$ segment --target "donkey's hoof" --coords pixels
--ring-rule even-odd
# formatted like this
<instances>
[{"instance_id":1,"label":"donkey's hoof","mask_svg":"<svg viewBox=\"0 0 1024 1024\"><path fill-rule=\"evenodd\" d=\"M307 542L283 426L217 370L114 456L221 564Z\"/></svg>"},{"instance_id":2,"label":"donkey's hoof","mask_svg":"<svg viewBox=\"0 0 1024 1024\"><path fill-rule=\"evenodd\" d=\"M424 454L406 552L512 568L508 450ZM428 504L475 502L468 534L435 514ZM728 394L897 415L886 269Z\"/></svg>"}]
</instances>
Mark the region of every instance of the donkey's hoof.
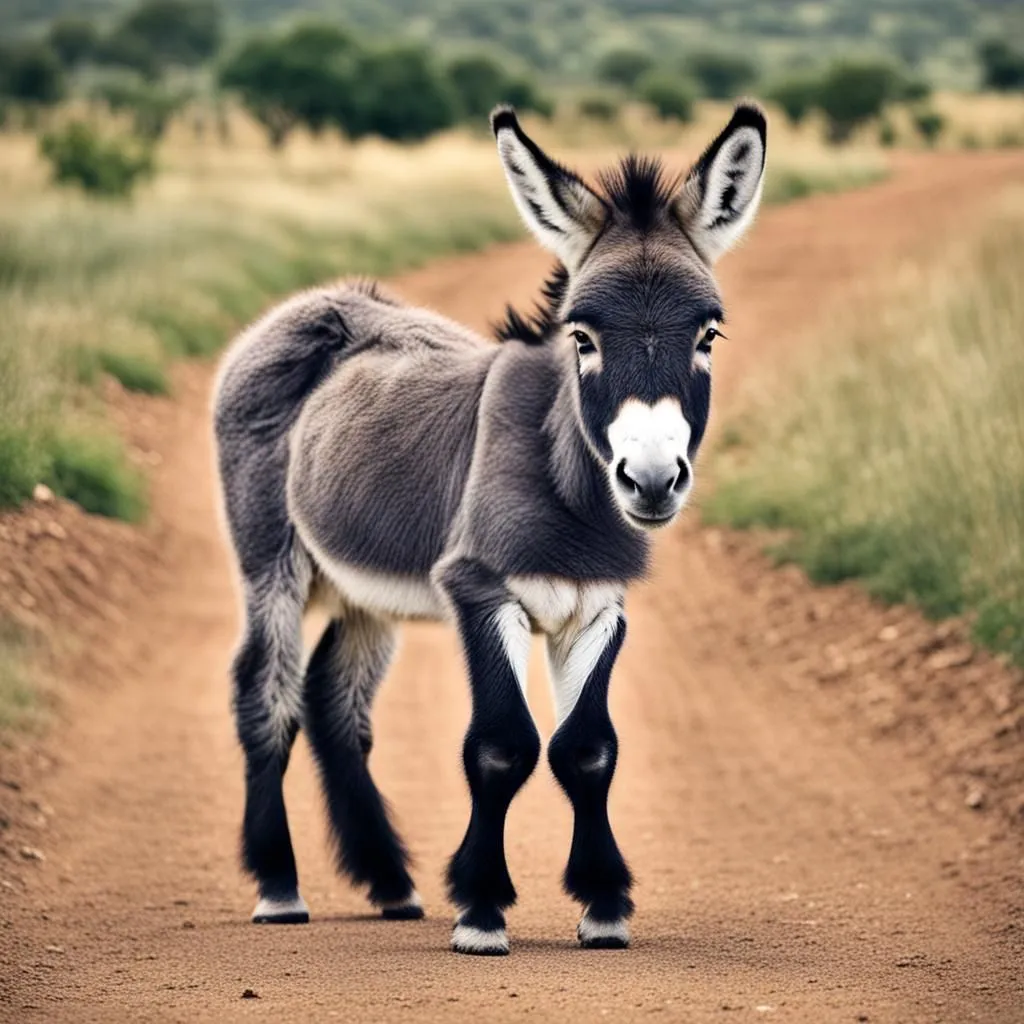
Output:
<instances>
[{"instance_id":1,"label":"donkey's hoof","mask_svg":"<svg viewBox=\"0 0 1024 1024\"><path fill-rule=\"evenodd\" d=\"M421 899L418 893L414 890L408 898L398 901L386 901L379 904L382 917L386 920L421 920L425 915Z\"/></svg>"},{"instance_id":2,"label":"donkey's hoof","mask_svg":"<svg viewBox=\"0 0 1024 1024\"><path fill-rule=\"evenodd\" d=\"M453 930L451 941L452 950L461 954L484 956L503 956L509 954L509 940L504 928L485 930L457 922Z\"/></svg>"},{"instance_id":3,"label":"donkey's hoof","mask_svg":"<svg viewBox=\"0 0 1024 1024\"><path fill-rule=\"evenodd\" d=\"M303 898L298 893L291 899L277 899L269 897L264 897L260 899L252 915L252 922L256 924L307 924L310 920L308 907Z\"/></svg>"},{"instance_id":4,"label":"donkey's hoof","mask_svg":"<svg viewBox=\"0 0 1024 1024\"><path fill-rule=\"evenodd\" d=\"M622 918L611 921L602 921L593 919L586 913L577 927L577 936L581 947L589 949L624 949L629 946L630 938L627 922Z\"/></svg>"}]
</instances>

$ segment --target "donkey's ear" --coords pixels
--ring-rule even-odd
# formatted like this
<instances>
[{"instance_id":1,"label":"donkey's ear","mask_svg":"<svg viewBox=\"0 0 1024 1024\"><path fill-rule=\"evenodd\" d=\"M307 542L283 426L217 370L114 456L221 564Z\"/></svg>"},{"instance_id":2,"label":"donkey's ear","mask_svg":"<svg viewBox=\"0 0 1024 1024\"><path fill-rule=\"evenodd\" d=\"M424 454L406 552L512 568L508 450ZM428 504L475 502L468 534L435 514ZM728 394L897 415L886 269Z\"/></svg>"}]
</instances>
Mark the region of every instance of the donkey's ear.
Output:
<instances>
[{"instance_id":1,"label":"donkey's ear","mask_svg":"<svg viewBox=\"0 0 1024 1024\"><path fill-rule=\"evenodd\" d=\"M496 138L498 151L513 198L524 221L542 245L555 254L569 269L576 269L587 249L600 230L606 215L605 203L576 175L552 160L522 131L514 110L508 107L498 107L491 113L491 125Z\"/></svg>"},{"instance_id":2,"label":"donkey's ear","mask_svg":"<svg viewBox=\"0 0 1024 1024\"><path fill-rule=\"evenodd\" d=\"M683 185L676 206L677 213L690 238L705 260L710 264L735 244L752 222L760 202L764 177L767 129L765 116L759 108L749 103L737 106L729 123L692 168Z\"/></svg>"}]
</instances>

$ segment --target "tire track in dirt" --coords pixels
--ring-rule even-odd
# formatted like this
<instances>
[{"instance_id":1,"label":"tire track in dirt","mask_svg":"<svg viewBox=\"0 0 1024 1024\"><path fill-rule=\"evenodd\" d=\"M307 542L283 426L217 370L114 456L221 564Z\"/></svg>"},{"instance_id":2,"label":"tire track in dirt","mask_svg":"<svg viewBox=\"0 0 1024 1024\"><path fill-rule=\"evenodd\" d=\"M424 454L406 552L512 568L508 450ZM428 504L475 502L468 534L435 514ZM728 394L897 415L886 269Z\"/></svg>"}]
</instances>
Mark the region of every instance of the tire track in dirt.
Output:
<instances>
[{"instance_id":1,"label":"tire track in dirt","mask_svg":"<svg viewBox=\"0 0 1024 1024\"><path fill-rule=\"evenodd\" d=\"M929 772L895 745L872 743L862 723L790 671L787 660L756 642L766 632L763 596L731 556L691 522L660 540L654 579L629 599L630 634L613 686L613 714L622 744L611 815L638 879L635 947L625 953L579 952L572 941L577 911L558 889L572 827L569 812L543 764L511 810L508 832L509 863L521 897L509 920L514 953L501 961L458 958L446 951L451 913L443 897L441 869L464 829L469 806L458 760L469 700L453 630L429 626L406 628L399 660L378 701L374 770L416 855L428 921L396 924L370 917L364 900L331 872L312 767L301 740L285 787L304 889L315 918L309 928L252 928L246 921L254 897L235 862L242 768L229 715L226 670L238 623L228 559L214 516L207 403L211 369L182 367L175 402L157 403L144 440L164 458L154 480L155 527L167 566L160 591L128 611L130 628L115 639L121 668L100 692L85 686L69 695L68 720L52 743L57 764L38 789L53 811L44 864L25 868L26 892L5 893L0 946L0 1018L23 1021L425 1020L624 1019L851 1021L1022 1021L1021 942L1012 916L1022 874L1018 839L994 840L985 820L940 812L928 798ZM950 232L1005 182L1024 180L1024 160L1013 153L905 160L892 180L875 188L766 211L748 246L723 264L731 336L716 364L716 413L719 417L743 378L796 344L801 330L851 286ZM396 283L403 294L482 327L507 299L529 301L548 262L529 245L436 263ZM543 734L553 726L538 651L531 665L530 699Z\"/></svg>"}]
</instances>

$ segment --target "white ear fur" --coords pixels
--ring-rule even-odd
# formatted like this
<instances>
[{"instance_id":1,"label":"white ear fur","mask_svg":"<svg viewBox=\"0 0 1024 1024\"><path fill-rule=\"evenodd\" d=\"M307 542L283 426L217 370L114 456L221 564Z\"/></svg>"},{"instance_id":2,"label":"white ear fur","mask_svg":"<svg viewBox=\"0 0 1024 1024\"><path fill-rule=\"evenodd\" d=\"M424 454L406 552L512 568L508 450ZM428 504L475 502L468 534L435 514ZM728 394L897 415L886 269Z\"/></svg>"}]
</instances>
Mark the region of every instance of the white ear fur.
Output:
<instances>
[{"instance_id":1,"label":"white ear fur","mask_svg":"<svg viewBox=\"0 0 1024 1024\"><path fill-rule=\"evenodd\" d=\"M569 268L575 269L599 230L605 215L605 204L580 178L548 157L522 130L513 110L502 106L491 114L491 124L495 134L498 151L513 199L525 223L541 244L555 255Z\"/></svg>"},{"instance_id":2,"label":"white ear fur","mask_svg":"<svg viewBox=\"0 0 1024 1024\"><path fill-rule=\"evenodd\" d=\"M767 129L765 117L757 107L745 104L737 107L728 125L712 143L691 171L684 184L677 202L677 212L692 242L706 261L711 264L740 239L755 217L763 192Z\"/></svg>"}]
</instances>

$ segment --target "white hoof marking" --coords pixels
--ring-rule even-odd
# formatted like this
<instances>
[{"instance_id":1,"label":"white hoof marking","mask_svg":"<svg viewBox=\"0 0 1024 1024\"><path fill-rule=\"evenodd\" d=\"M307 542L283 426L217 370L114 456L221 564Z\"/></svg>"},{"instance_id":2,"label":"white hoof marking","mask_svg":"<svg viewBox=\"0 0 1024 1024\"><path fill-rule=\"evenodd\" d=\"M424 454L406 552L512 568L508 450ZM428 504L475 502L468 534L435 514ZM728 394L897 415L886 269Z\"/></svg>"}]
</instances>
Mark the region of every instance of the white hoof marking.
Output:
<instances>
[{"instance_id":1,"label":"white hoof marking","mask_svg":"<svg viewBox=\"0 0 1024 1024\"><path fill-rule=\"evenodd\" d=\"M612 921L599 921L591 919L589 914L585 914L578 925L577 934L582 945L601 945L613 947L619 946L624 947L629 945L630 937L627 922L623 919Z\"/></svg>"},{"instance_id":2,"label":"white hoof marking","mask_svg":"<svg viewBox=\"0 0 1024 1024\"><path fill-rule=\"evenodd\" d=\"M457 922L453 930L451 941L451 948L456 952L479 955L503 955L509 953L509 942L505 928L487 931Z\"/></svg>"},{"instance_id":3,"label":"white hoof marking","mask_svg":"<svg viewBox=\"0 0 1024 1024\"><path fill-rule=\"evenodd\" d=\"M266 897L260 899L252 915L252 921L257 922L271 922L277 920L299 919L304 916L308 921L309 913L309 908L302 896L298 894L293 900L277 900Z\"/></svg>"}]
</instances>

